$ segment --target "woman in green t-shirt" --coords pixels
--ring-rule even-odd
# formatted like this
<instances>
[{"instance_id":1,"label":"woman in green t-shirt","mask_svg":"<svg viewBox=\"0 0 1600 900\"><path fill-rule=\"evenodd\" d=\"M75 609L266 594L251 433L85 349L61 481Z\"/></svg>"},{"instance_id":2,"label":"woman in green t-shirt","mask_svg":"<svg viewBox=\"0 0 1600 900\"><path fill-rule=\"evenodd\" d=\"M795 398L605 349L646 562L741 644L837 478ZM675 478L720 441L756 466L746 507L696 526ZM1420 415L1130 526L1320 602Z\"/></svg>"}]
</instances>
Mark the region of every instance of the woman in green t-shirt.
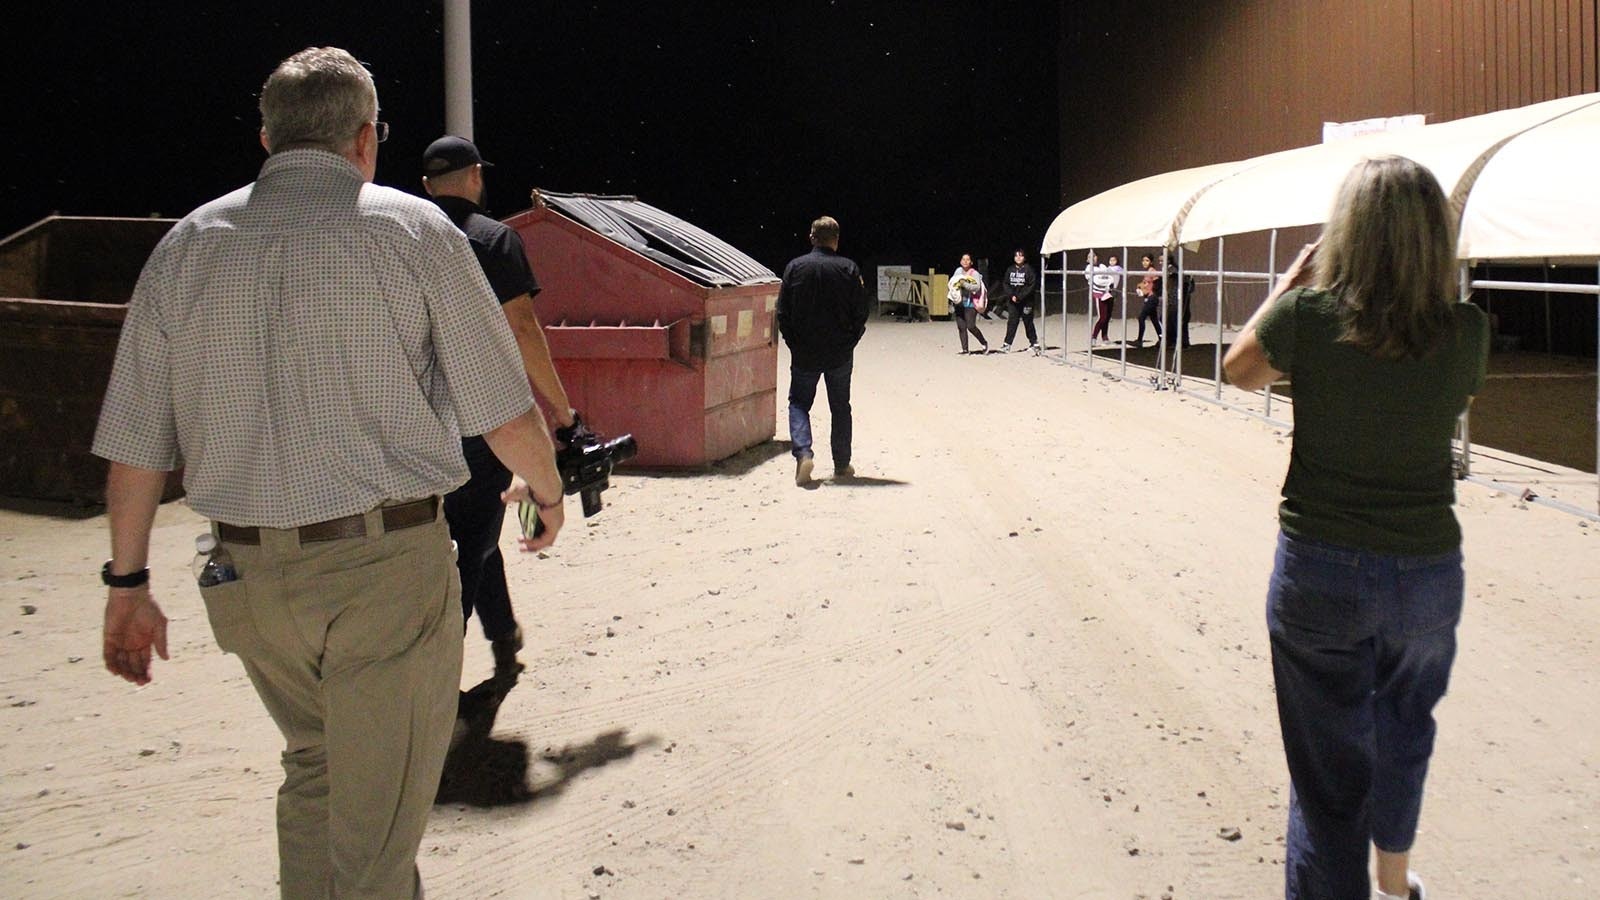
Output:
<instances>
[{"instance_id":1,"label":"woman in green t-shirt","mask_svg":"<svg viewBox=\"0 0 1600 900\"><path fill-rule=\"evenodd\" d=\"M1286 898L1369 898L1368 843L1377 847L1378 898L1422 898L1422 886L1408 868L1435 731L1432 710L1447 687L1464 592L1460 530L1455 518L1451 440L1456 420L1483 384L1488 320L1474 305L1455 302L1455 226L1442 190L1430 171L1408 158L1388 157L1358 163L1344 181L1320 240L1303 251L1241 333L1224 362L1231 383L1253 391L1288 375L1294 387L1294 439L1279 515L1281 532L1268 594L1267 614L1281 729L1292 784L1286 852Z\"/></svg>"}]
</instances>

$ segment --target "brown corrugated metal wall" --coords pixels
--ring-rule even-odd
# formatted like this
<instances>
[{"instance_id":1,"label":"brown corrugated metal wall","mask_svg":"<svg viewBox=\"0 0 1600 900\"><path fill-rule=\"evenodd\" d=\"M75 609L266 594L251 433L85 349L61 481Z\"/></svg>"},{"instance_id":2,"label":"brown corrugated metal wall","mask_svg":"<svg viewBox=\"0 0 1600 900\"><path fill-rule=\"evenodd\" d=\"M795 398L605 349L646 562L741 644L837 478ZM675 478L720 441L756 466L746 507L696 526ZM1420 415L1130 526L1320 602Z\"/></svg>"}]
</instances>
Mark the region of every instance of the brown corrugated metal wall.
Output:
<instances>
[{"instance_id":1,"label":"brown corrugated metal wall","mask_svg":"<svg viewBox=\"0 0 1600 900\"><path fill-rule=\"evenodd\" d=\"M1061 4L1060 86L1063 207L1123 182L1161 172L1253 156L1321 141L1322 123L1423 112L1430 124L1600 89L1597 79L1597 0L1214 0L1185 3L1136 0L1124 4ZM1229 268L1264 265L1265 239L1248 235L1228 242ZM1238 322L1259 300L1259 290L1228 286L1225 319ZM1214 287L1197 291L1196 318L1215 319ZM1205 268L1215 262L1215 246L1200 250Z\"/></svg>"},{"instance_id":2,"label":"brown corrugated metal wall","mask_svg":"<svg viewBox=\"0 0 1600 900\"><path fill-rule=\"evenodd\" d=\"M1178 3L1138 0L1121 4L1062 4L1061 79L1062 198L1064 205L1125 181L1168 170L1251 156L1320 141L1322 123L1423 112L1431 123L1597 90L1597 0L1364 0L1234 0L1230 2Z\"/></svg>"}]
</instances>

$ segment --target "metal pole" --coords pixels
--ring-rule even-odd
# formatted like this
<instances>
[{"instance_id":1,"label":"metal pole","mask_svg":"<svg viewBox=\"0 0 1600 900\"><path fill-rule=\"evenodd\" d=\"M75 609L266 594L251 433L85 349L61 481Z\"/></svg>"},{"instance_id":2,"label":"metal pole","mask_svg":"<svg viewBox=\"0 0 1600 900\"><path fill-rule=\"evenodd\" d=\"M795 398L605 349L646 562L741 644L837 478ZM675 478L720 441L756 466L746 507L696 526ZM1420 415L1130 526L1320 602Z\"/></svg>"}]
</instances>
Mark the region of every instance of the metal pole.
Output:
<instances>
[{"instance_id":1,"label":"metal pole","mask_svg":"<svg viewBox=\"0 0 1600 900\"><path fill-rule=\"evenodd\" d=\"M1596 411L1596 461L1597 483L1597 511L1600 511L1600 294L1597 294L1596 300L1597 306L1596 314L1597 324L1597 388ZM1596 266L1597 286L1600 286L1600 265Z\"/></svg>"},{"instance_id":2,"label":"metal pole","mask_svg":"<svg viewBox=\"0 0 1600 900\"><path fill-rule=\"evenodd\" d=\"M444 13L445 122L447 133L474 140L472 97L470 0L444 0Z\"/></svg>"},{"instance_id":3,"label":"metal pole","mask_svg":"<svg viewBox=\"0 0 1600 900\"><path fill-rule=\"evenodd\" d=\"M1544 319L1546 343L1544 348L1547 355L1553 354L1553 335L1551 319L1552 314L1550 294L1547 290L1544 294L1544 309L1545 315ZM1543 281L1548 284L1550 276L1550 264L1547 258L1542 266Z\"/></svg>"},{"instance_id":4,"label":"metal pole","mask_svg":"<svg viewBox=\"0 0 1600 900\"><path fill-rule=\"evenodd\" d=\"M1177 329L1173 376L1173 389L1180 389L1182 385L1182 352L1188 335L1185 326L1185 321L1187 299L1184 283L1184 272L1185 249L1180 243L1178 247L1177 304Z\"/></svg>"},{"instance_id":5,"label":"metal pole","mask_svg":"<svg viewBox=\"0 0 1600 900\"><path fill-rule=\"evenodd\" d=\"M1067 250L1063 250L1061 254L1061 274L1063 309L1063 325L1062 358L1063 362L1067 360L1068 346L1069 317L1067 310L1067 300L1068 278L1067 272L1068 260Z\"/></svg>"},{"instance_id":6,"label":"metal pole","mask_svg":"<svg viewBox=\"0 0 1600 900\"><path fill-rule=\"evenodd\" d=\"M1470 422L1470 405L1464 410L1459 419L1459 425L1462 443L1461 452L1460 477L1464 478L1470 475L1471 463ZM1469 264L1462 262L1458 267L1458 295L1460 302L1468 302L1470 294Z\"/></svg>"},{"instance_id":7,"label":"metal pole","mask_svg":"<svg viewBox=\"0 0 1600 900\"><path fill-rule=\"evenodd\" d=\"M1269 239L1268 282L1268 289L1269 295L1275 287L1276 273L1276 248L1278 233L1278 229L1273 229L1270 233ZM1272 403L1273 387L1270 382L1264 388L1264 416L1270 419Z\"/></svg>"},{"instance_id":8,"label":"metal pole","mask_svg":"<svg viewBox=\"0 0 1600 900\"><path fill-rule=\"evenodd\" d=\"M1127 314L1127 280L1124 276L1121 285L1122 309L1122 335L1120 355L1121 359L1121 377L1125 378L1127 370L1127 343L1126 339L1128 331ZM1128 256L1128 247L1123 245L1123 254L1120 258L1125 273L1127 268L1126 263Z\"/></svg>"},{"instance_id":9,"label":"metal pole","mask_svg":"<svg viewBox=\"0 0 1600 900\"><path fill-rule=\"evenodd\" d=\"M1088 286L1087 294L1088 322L1089 327L1087 332L1086 347L1087 366L1092 372L1094 357L1093 349L1094 335L1094 328L1096 316L1096 302L1092 270L1086 267L1086 282ZM1098 263L1098 253L1096 259Z\"/></svg>"},{"instance_id":10,"label":"metal pole","mask_svg":"<svg viewBox=\"0 0 1600 900\"><path fill-rule=\"evenodd\" d=\"M1160 282L1162 286L1162 294L1159 312L1163 328L1166 329L1166 333L1158 335L1158 363L1157 390L1165 389L1168 340L1170 336L1167 313L1172 287L1168 277L1168 267L1170 258L1168 247L1162 247Z\"/></svg>"},{"instance_id":11,"label":"metal pole","mask_svg":"<svg viewBox=\"0 0 1600 900\"><path fill-rule=\"evenodd\" d=\"M1224 238L1219 236L1217 250L1218 270L1216 294L1217 308L1217 324L1214 367L1215 393L1216 399L1220 400L1222 395L1222 354L1223 330L1223 277L1221 273L1225 271L1224 260Z\"/></svg>"},{"instance_id":12,"label":"metal pole","mask_svg":"<svg viewBox=\"0 0 1600 900\"><path fill-rule=\"evenodd\" d=\"M1048 350L1047 313L1047 288L1045 279L1048 268L1048 254L1041 253L1041 263L1039 270L1037 293L1038 291L1039 317L1038 325L1039 343L1043 352Z\"/></svg>"}]
</instances>

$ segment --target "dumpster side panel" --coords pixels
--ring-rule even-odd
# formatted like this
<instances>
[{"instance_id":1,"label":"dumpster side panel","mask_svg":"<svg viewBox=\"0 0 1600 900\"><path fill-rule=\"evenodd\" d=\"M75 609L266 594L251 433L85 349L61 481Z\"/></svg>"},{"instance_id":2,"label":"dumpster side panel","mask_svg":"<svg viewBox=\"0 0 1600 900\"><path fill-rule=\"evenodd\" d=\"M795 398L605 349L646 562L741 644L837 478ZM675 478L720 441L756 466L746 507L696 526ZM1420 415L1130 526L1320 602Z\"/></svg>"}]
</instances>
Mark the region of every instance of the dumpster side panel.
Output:
<instances>
[{"instance_id":1,"label":"dumpster side panel","mask_svg":"<svg viewBox=\"0 0 1600 900\"><path fill-rule=\"evenodd\" d=\"M767 391L745 397L706 412L705 427L705 454L708 462L723 459L771 439L775 432L775 392Z\"/></svg>"},{"instance_id":2,"label":"dumpster side panel","mask_svg":"<svg viewBox=\"0 0 1600 900\"><path fill-rule=\"evenodd\" d=\"M0 298L0 480L4 495L90 506L102 502L107 464L89 451L113 363L125 307L117 305ZM181 476L173 474L162 499L170 499L181 494Z\"/></svg>"},{"instance_id":3,"label":"dumpster side panel","mask_svg":"<svg viewBox=\"0 0 1600 900\"><path fill-rule=\"evenodd\" d=\"M685 467L701 465L706 461L704 433L692 415L686 417L681 411L699 409L703 402L699 377L680 364L665 360L575 358L555 360L557 370L572 403L595 430L608 438L632 432L639 446L633 465L664 467Z\"/></svg>"},{"instance_id":4,"label":"dumpster side panel","mask_svg":"<svg viewBox=\"0 0 1600 900\"><path fill-rule=\"evenodd\" d=\"M708 461L720 459L772 439L776 430L776 380L777 354L775 330L776 284L711 291L706 303L708 313L705 406L706 413L705 428Z\"/></svg>"},{"instance_id":5,"label":"dumpster side panel","mask_svg":"<svg viewBox=\"0 0 1600 900\"><path fill-rule=\"evenodd\" d=\"M775 284L708 289L551 210L533 209L505 220L520 233L542 290L535 303L569 399L602 435L634 433L640 449L634 463L644 466L699 467L770 439L776 431Z\"/></svg>"}]
</instances>

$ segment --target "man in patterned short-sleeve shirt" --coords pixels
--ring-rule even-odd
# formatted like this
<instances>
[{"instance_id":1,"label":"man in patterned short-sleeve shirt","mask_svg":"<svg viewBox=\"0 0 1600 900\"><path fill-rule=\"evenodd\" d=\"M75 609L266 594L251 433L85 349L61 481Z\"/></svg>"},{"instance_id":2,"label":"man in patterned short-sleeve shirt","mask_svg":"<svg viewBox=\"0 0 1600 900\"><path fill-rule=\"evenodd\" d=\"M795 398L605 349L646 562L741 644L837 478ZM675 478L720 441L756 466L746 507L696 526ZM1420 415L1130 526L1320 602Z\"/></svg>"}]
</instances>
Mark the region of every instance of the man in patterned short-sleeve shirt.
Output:
<instances>
[{"instance_id":1,"label":"man in patterned short-sleeve shirt","mask_svg":"<svg viewBox=\"0 0 1600 900\"><path fill-rule=\"evenodd\" d=\"M464 237L431 202L370 183L383 137L371 75L343 49L312 47L282 62L261 90L262 144L270 154L256 182L204 205L175 226L154 251L134 289L93 450L110 461L106 495L113 556L101 570L109 589L103 649L109 671L138 684L148 683L152 649L166 659L166 620L150 593L146 565L150 530L167 472L182 463L190 506L213 521L212 531L233 561L233 579L201 587L217 645L237 655L286 741L278 799L279 877L283 897L421 897L415 859L453 728L460 674L459 587L439 499L467 479L459 435L480 435L517 477L505 498L538 501L547 531L529 550L551 542L564 522L552 445L536 410L510 329Z\"/></svg>"}]
</instances>

